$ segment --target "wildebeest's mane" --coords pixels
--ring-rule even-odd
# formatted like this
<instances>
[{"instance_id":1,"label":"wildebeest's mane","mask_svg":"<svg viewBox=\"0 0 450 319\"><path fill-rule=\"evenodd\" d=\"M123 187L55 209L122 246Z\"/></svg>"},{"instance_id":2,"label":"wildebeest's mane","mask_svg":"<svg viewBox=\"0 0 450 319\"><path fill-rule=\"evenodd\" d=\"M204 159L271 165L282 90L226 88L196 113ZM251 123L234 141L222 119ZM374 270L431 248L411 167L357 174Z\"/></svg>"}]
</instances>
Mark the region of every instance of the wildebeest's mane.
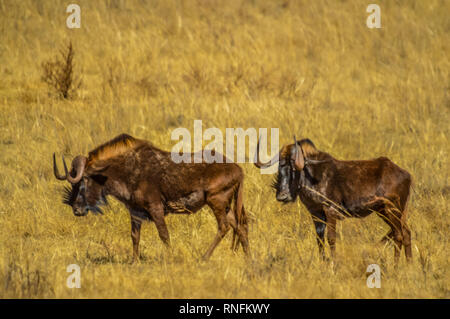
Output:
<instances>
[{"instance_id":1,"label":"wildebeest's mane","mask_svg":"<svg viewBox=\"0 0 450 319\"><path fill-rule=\"evenodd\" d=\"M89 152L88 162L91 164L95 161L100 160L104 160L120 155L133 148L139 143L139 140L127 134L122 134L99 146L93 150Z\"/></svg>"},{"instance_id":2,"label":"wildebeest's mane","mask_svg":"<svg viewBox=\"0 0 450 319\"><path fill-rule=\"evenodd\" d=\"M297 141L297 144L301 145L304 154L308 159L308 157L318 155L319 153L319 152L312 141L309 139L303 139L299 141Z\"/></svg>"}]
</instances>

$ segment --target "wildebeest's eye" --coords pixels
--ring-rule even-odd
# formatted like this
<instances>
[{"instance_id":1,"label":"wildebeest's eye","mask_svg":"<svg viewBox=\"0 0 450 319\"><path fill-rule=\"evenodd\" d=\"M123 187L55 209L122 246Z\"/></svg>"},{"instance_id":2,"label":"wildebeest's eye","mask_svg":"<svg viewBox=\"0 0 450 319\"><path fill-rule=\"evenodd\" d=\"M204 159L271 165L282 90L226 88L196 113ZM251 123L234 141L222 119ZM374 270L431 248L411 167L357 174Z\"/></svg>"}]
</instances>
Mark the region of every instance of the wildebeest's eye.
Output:
<instances>
[{"instance_id":1,"label":"wildebeest's eye","mask_svg":"<svg viewBox=\"0 0 450 319\"><path fill-rule=\"evenodd\" d=\"M96 175L91 175L90 177L97 183L101 185L104 185L107 179L107 176L102 175L98 174Z\"/></svg>"}]
</instances>

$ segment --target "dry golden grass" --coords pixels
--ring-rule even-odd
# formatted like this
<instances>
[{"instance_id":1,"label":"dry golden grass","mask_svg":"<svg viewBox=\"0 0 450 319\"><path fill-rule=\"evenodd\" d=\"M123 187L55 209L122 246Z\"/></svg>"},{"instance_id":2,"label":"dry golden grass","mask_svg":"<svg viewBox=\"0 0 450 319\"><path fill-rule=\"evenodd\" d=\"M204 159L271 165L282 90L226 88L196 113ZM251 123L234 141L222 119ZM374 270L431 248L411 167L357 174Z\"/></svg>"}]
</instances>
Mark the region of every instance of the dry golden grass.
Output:
<instances>
[{"instance_id":1,"label":"dry golden grass","mask_svg":"<svg viewBox=\"0 0 450 319\"><path fill-rule=\"evenodd\" d=\"M82 12L81 29L70 30L65 26L67 1L0 1L0 298L90 298L95 297L144 298L449 298L449 179L449 58L450 46L449 1L377 1L381 8L382 29L367 29L365 1L125 1L121 0L79 1ZM337 259L334 265L320 261L313 228L308 212L301 204L280 205L269 186L272 176L263 175L251 164L241 164L245 171L245 204L252 218L250 230L251 261L231 252L229 234L206 263L198 260L216 234L216 221L207 208L192 216L169 216L167 220L173 246L168 252L161 243L152 224L144 225L141 237L142 262L132 266L129 214L121 204L114 201L103 217L76 218L61 202L61 184L52 175L51 153L56 152L70 158L88 150L122 132L144 138L165 149L171 149L170 132L177 127L192 128L194 118L203 120L204 127L244 127L280 127L280 143L291 142L292 134L311 138L319 148L341 159L366 159L385 155L412 173L415 183L409 208L409 222L412 230L414 259L411 265L402 258L397 270L393 264L393 247L376 244L389 228L375 215L362 220L346 220L338 225ZM76 69L84 84L72 100L58 99L41 80L41 63L54 57L70 41L74 44ZM366 267L373 262L382 266L382 289L369 289L366 285ZM67 266L73 262L81 266L82 289L66 288Z\"/></svg>"}]
</instances>

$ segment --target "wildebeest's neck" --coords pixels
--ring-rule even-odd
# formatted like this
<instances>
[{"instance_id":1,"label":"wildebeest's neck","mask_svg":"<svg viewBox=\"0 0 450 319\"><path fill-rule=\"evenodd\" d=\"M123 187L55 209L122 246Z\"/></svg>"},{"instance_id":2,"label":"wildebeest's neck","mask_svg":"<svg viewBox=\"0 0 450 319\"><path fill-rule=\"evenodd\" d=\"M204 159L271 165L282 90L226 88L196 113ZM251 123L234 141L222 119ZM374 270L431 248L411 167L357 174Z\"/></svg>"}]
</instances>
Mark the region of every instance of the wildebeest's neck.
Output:
<instances>
[{"instance_id":1,"label":"wildebeest's neck","mask_svg":"<svg viewBox=\"0 0 450 319\"><path fill-rule=\"evenodd\" d=\"M300 174L298 192L300 199L310 211L320 211L322 207L322 204L327 193L328 182L333 179L335 168L335 159L326 153L317 154L314 159L321 162L314 164L307 164L301 172Z\"/></svg>"},{"instance_id":2,"label":"wildebeest's neck","mask_svg":"<svg viewBox=\"0 0 450 319\"><path fill-rule=\"evenodd\" d=\"M142 144L119 155L110 158L101 164L109 168L103 172L107 177L107 181L105 185L105 190L107 194L115 197L121 201L126 202L131 200L132 194L143 180L149 181L155 177L155 172L160 171L154 168L159 164L170 161L170 154L155 147L148 143L142 143Z\"/></svg>"},{"instance_id":3,"label":"wildebeest's neck","mask_svg":"<svg viewBox=\"0 0 450 319\"><path fill-rule=\"evenodd\" d=\"M330 178L333 171L332 167L336 166L335 165L335 160L332 156L327 153L323 152L319 152L311 156L307 157L305 166L302 171L300 175L300 180L299 185L300 189L305 188L305 186L312 187L313 188L326 178ZM308 160L314 161L308 163Z\"/></svg>"}]
</instances>

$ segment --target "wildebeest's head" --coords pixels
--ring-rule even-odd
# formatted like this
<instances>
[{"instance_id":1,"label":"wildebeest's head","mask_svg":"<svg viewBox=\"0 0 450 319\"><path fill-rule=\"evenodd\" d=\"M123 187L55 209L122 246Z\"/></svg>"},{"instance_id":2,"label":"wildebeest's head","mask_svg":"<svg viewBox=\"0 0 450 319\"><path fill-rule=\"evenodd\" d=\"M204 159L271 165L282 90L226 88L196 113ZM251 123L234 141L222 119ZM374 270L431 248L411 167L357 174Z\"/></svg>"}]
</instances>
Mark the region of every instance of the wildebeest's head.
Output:
<instances>
[{"instance_id":1,"label":"wildebeest's head","mask_svg":"<svg viewBox=\"0 0 450 319\"><path fill-rule=\"evenodd\" d=\"M60 175L56 163L55 154L53 154L54 175L59 180L66 180L70 182L71 186L65 186L64 191L63 203L64 203L72 207L75 216L86 216L90 210L95 213L103 213L99 207L99 206L107 203L105 195L104 186L108 176L103 175L101 169L86 168L88 159L80 155L75 157L72 162L71 170L69 172L63 156L62 160L64 167L65 175Z\"/></svg>"},{"instance_id":2,"label":"wildebeest's head","mask_svg":"<svg viewBox=\"0 0 450 319\"><path fill-rule=\"evenodd\" d=\"M294 135L294 144L285 145L281 149L271 160L265 163L261 163L259 159L259 141L257 148L255 165L259 168L267 168L279 162L278 172L272 185L276 192L276 200L286 203L295 201L295 200L298 195L298 191L300 180L300 174L305 165L305 157L302 145L306 143L311 145L315 149L314 144L308 139L297 142Z\"/></svg>"},{"instance_id":3,"label":"wildebeest's head","mask_svg":"<svg viewBox=\"0 0 450 319\"><path fill-rule=\"evenodd\" d=\"M108 179L108 170L112 159L125 153L139 145L140 141L126 134L122 134L90 151L88 157L80 155L76 156L72 162L71 170L69 172L63 157L62 159L64 166L65 175L60 175L57 168L56 163L55 154L53 154L54 175L58 180L66 180L71 183L71 187L65 187L64 203L72 207L73 213L77 216L84 216L90 211L97 213L102 213L99 206L107 203L106 198L107 193L105 185Z\"/></svg>"}]
</instances>

